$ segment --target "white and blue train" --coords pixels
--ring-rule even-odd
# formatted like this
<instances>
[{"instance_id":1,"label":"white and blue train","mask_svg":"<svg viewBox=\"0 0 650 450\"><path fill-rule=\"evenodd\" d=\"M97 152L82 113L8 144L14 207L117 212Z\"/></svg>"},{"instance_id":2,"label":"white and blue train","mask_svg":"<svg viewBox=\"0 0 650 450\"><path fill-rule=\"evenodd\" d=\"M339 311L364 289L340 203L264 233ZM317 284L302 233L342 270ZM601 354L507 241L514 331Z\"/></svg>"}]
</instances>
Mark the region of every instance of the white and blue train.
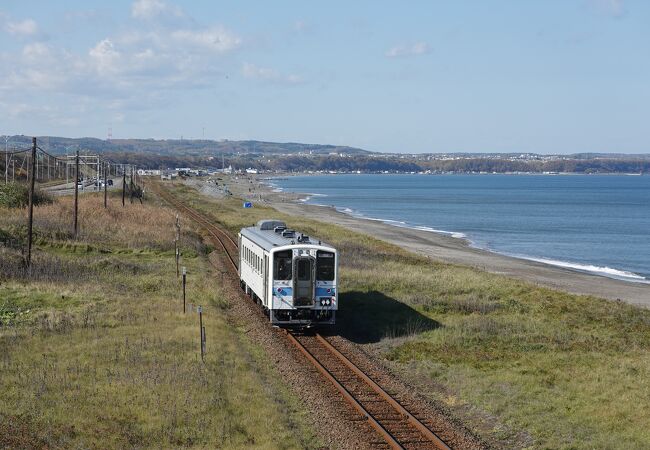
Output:
<instances>
[{"instance_id":1,"label":"white and blue train","mask_svg":"<svg viewBox=\"0 0 650 450\"><path fill-rule=\"evenodd\" d=\"M286 223L276 220L260 220L255 227L243 228L238 235L239 243L239 276L242 289L262 306L267 313L272 324L286 326L296 325L305 326L320 324L334 324L338 305L337 281L338 275L338 257L336 249L329 245L287 228Z\"/></svg>"}]
</instances>

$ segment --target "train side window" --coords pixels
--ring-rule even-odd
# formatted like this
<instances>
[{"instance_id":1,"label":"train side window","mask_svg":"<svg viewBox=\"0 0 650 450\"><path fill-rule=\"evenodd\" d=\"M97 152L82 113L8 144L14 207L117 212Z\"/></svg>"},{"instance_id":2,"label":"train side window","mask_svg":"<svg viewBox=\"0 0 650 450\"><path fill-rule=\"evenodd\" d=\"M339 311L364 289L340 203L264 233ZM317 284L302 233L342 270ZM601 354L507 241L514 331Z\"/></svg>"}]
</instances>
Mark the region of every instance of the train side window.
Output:
<instances>
[{"instance_id":1,"label":"train side window","mask_svg":"<svg viewBox=\"0 0 650 450\"><path fill-rule=\"evenodd\" d=\"M283 251L281 252L275 252L273 261L274 273L274 280L292 280L292 251Z\"/></svg>"},{"instance_id":2,"label":"train side window","mask_svg":"<svg viewBox=\"0 0 650 450\"><path fill-rule=\"evenodd\" d=\"M333 252L317 251L317 270L316 279L322 281L333 281L335 276L335 256Z\"/></svg>"}]
</instances>

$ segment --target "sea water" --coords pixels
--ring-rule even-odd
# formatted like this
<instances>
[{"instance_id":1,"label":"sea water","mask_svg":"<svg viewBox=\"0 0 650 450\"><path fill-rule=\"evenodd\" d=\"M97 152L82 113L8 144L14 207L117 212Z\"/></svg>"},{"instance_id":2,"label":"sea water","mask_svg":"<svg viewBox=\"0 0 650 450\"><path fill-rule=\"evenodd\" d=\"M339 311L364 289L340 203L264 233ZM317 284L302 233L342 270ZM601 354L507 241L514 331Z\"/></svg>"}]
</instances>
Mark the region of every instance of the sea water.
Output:
<instances>
[{"instance_id":1,"label":"sea water","mask_svg":"<svg viewBox=\"0 0 650 450\"><path fill-rule=\"evenodd\" d=\"M269 181L278 188L292 192L310 193L305 202L333 206L339 210L353 215L381 221L397 226L410 227L467 239L473 246L504 254L635 282L650 282L650 176L608 175L346 175L296 176Z\"/></svg>"}]
</instances>

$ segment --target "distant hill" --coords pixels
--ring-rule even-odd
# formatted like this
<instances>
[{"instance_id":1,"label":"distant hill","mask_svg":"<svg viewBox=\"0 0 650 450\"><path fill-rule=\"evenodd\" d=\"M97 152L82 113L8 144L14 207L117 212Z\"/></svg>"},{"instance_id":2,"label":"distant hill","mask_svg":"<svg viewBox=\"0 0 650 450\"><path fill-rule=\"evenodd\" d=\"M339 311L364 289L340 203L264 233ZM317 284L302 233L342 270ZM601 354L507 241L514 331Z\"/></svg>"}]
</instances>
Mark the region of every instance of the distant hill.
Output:
<instances>
[{"instance_id":1,"label":"distant hill","mask_svg":"<svg viewBox=\"0 0 650 450\"><path fill-rule=\"evenodd\" d=\"M299 154L326 155L332 153L352 155L361 155L373 153L357 148L323 144L281 143L248 140L244 141L218 140L165 140L143 139L121 139L105 140L94 138L73 138L46 136L37 137L40 146L47 151L58 154L64 154L68 151L79 149L84 152L95 153L145 153L149 154L175 156L184 155L192 157L203 156L215 156L223 154L260 155ZM23 146L30 146L32 137L22 136L13 136L10 141L16 145Z\"/></svg>"},{"instance_id":2,"label":"distant hill","mask_svg":"<svg viewBox=\"0 0 650 450\"><path fill-rule=\"evenodd\" d=\"M650 154L640 154L636 155L595 153L578 153L571 155L543 155L528 153L440 153L415 154L372 152L352 147L320 144L282 143L248 140L244 141L124 139L104 140L93 138L70 138L45 136L37 138L41 148L55 154L71 153L77 149L86 154L101 154L113 161L120 163L130 163L142 168L197 167L210 167L217 168L230 165L236 169L253 168L272 171L402 172L457 173L499 173L522 172L536 173L551 172L582 173L650 173ZM28 147L31 143L31 136L14 136L10 142L19 147Z\"/></svg>"}]
</instances>

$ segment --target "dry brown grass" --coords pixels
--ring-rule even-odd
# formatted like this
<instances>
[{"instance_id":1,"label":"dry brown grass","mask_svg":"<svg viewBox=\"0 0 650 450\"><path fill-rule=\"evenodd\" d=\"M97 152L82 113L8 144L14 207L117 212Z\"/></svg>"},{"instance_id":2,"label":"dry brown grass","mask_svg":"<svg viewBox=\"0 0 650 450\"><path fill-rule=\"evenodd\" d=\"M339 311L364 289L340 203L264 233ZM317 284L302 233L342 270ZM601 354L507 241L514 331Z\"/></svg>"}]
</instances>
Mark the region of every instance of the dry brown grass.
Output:
<instances>
[{"instance_id":1,"label":"dry brown grass","mask_svg":"<svg viewBox=\"0 0 650 450\"><path fill-rule=\"evenodd\" d=\"M123 209L116 199L111 199L111 205L106 210L103 206L103 196L96 194L87 194L79 197L78 236L76 240L85 243L118 245L127 248L142 248L164 250L173 249L175 212L148 202L143 205L127 203ZM38 236L50 240L62 241L74 239L73 225L74 205L71 197L62 197L52 203L36 207L34 211L34 227ZM19 230L24 234L27 221L27 213L25 209L20 210L0 209L0 228ZM191 224L185 223L184 226L193 229Z\"/></svg>"},{"instance_id":2,"label":"dry brown grass","mask_svg":"<svg viewBox=\"0 0 650 450\"><path fill-rule=\"evenodd\" d=\"M173 247L175 213L154 203L116 205L104 210L101 196L85 195L80 198L80 236L74 241L71 235L71 199L65 198L35 210L36 244L31 272L23 270L19 248L0 248L0 448L310 448L318 445L298 401L289 395L258 348L253 346L242 331L230 326L224 318L228 305L197 232L187 223L182 223L182 264L188 268L188 303L203 304L208 343L205 364L199 360L197 341L198 318L195 313L182 314L179 282L175 275ZM13 239L24 239L25 213L8 215L6 210L0 211L0 233Z\"/></svg>"}]
</instances>

